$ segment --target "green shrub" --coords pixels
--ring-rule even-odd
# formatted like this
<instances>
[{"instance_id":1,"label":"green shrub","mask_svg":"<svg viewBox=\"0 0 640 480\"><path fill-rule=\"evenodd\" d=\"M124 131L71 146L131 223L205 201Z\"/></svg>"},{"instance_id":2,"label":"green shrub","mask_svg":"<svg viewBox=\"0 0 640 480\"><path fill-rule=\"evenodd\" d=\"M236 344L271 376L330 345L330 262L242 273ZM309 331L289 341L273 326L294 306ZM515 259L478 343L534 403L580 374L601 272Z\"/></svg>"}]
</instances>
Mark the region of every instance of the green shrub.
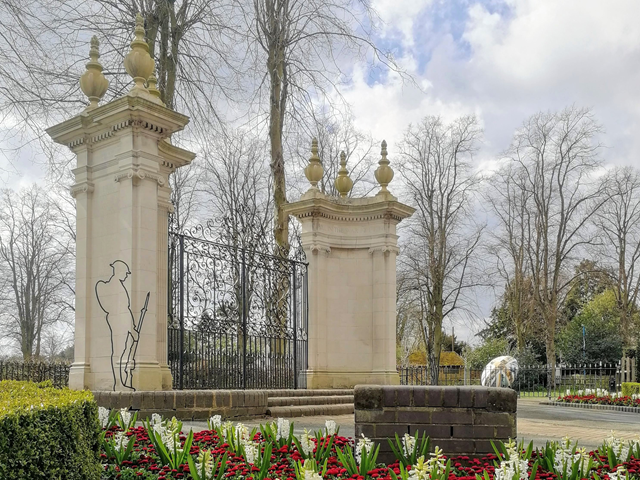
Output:
<instances>
[{"instance_id":1,"label":"green shrub","mask_svg":"<svg viewBox=\"0 0 640 480\"><path fill-rule=\"evenodd\" d=\"M31 479L99 480L102 469L99 460L99 425L96 404L91 393L87 391L73 391L53 388L50 381L41 383L11 381L0 381L0 478L4 480Z\"/></svg>"},{"instance_id":2,"label":"green shrub","mask_svg":"<svg viewBox=\"0 0 640 480\"><path fill-rule=\"evenodd\" d=\"M633 394L640 394L640 383L630 382L623 382L622 385L622 392L623 396L630 396Z\"/></svg>"}]
</instances>

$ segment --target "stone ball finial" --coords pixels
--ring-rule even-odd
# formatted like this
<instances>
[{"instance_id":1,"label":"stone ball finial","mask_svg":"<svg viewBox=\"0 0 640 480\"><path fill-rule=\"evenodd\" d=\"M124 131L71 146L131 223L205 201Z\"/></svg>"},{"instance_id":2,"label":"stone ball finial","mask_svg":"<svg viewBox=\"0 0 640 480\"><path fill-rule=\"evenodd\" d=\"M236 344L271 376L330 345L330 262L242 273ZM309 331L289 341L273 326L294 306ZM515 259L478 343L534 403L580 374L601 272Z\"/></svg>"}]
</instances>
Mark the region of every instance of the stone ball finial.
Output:
<instances>
[{"instance_id":1,"label":"stone ball finial","mask_svg":"<svg viewBox=\"0 0 640 480\"><path fill-rule=\"evenodd\" d=\"M109 83L102 72L103 68L99 61L99 39L94 35L91 39L91 44L89 56L90 60L86 65L86 70L80 78L80 87L83 92L88 98L90 103L84 111L88 111L96 108L100 100L107 91Z\"/></svg>"},{"instance_id":2,"label":"stone ball finial","mask_svg":"<svg viewBox=\"0 0 640 480\"><path fill-rule=\"evenodd\" d=\"M146 92L145 83L154 70L155 64L149 53L149 47L144 38L145 34L144 25L144 21L142 16L139 12L136 16L135 38L131 44L131 49L124 59L124 63L126 71L133 79L135 83L131 92L138 91Z\"/></svg>"},{"instance_id":3,"label":"stone ball finial","mask_svg":"<svg viewBox=\"0 0 640 480\"><path fill-rule=\"evenodd\" d=\"M381 144L381 158L379 162L379 166L375 172L375 177L381 187L380 193L384 192L388 192L387 186L392 180L394 176L394 170L389 166L390 162L387 158L387 144L384 139Z\"/></svg>"},{"instance_id":4,"label":"stone ball finial","mask_svg":"<svg viewBox=\"0 0 640 480\"><path fill-rule=\"evenodd\" d=\"M349 177L349 173L346 167L346 155L343 150L340 155L340 162L341 168L339 169L338 176L334 182L336 189L339 193L342 198L346 198L353 186L353 180Z\"/></svg>"},{"instance_id":5,"label":"stone ball finial","mask_svg":"<svg viewBox=\"0 0 640 480\"><path fill-rule=\"evenodd\" d=\"M322 179L324 171L322 164L318 155L318 143L317 138L314 137L312 140L312 144L311 149L312 154L309 160L309 164L307 166L304 170L305 175L312 187L317 189L318 182Z\"/></svg>"}]
</instances>

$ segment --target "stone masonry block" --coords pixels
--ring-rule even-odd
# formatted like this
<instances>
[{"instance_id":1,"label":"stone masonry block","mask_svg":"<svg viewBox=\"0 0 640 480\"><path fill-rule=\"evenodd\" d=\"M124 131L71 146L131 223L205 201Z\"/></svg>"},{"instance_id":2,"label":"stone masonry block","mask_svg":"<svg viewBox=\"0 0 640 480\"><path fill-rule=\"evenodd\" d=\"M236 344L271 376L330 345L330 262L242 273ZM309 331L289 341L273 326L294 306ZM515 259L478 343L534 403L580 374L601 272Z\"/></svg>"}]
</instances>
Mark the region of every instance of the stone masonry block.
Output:
<instances>
[{"instance_id":1,"label":"stone masonry block","mask_svg":"<svg viewBox=\"0 0 640 480\"><path fill-rule=\"evenodd\" d=\"M417 431L420 437L424 434L432 438L449 438L451 435L451 426L447 425L410 425L409 432L413 437Z\"/></svg>"},{"instance_id":2,"label":"stone masonry block","mask_svg":"<svg viewBox=\"0 0 640 480\"><path fill-rule=\"evenodd\" d=\"M412 387L408 386L396 386L396 405L400 407L408 407L412 404L411 400Z\"/></svg>"},{"instance_id":3,"label":"stone masonry block","mask_svg":"<svg viewBox=\"0 0 640 480\"><path fill-rule=\"evenodd\" d=\"M205 390L203 391L199 391L195 392L195 408L204 408L209 409L213 408L214 404L213 395L215 394L209 390Z\"/></svg>"},{"instance_id":4,"label":"stone masonry block","mask_svg":"<svg viewBox=\"0 0 640 480\"><path fill-rule=\"evenodd\" d=\"M375 385L357 385L354 390L354 405L356 410L373 410L382 409L386 398L383 392L383 387ZM395 403L395 397L393 401L391 405Z\"/></svg>"},{"instance_id":5,"label":"stone masonry block","mask_svg":"<svg viewBox=\"0 0 640 480\"><path fill-rule=\"evenodd\" d=\"M415 407L414 409L402 410L397 410L397 423L414 424L430 424L432 420L431 419L432 412L429 410L417 410Z\"/></svg>"},{"instance_id":6,"label":"stone masonry block","mask_svg":"<svg viewBox=\"0 0 640 480\"><path fill-rule=\"evenodd\" d=\"M450 409L452 410L433 411L431 417L432 423L437 424L447 424L451 425L458 424L473 424L473 416L471 410L462 410L458 409L456 410Z\"/></svg>"},{"instance_id":7,"label":"stone masonry block","mask_svg":"<svg viewBox=\"0 0 640 480\"><path fill-rule=\"evenodd\" d=\"M507 412L514 413L517 409L517 395L514 390L506 388L491 388L488 392L487 411Z\"/></svg>"},{"instance_id":8,"label":"stone masonry block","mask_svg":"<svg viewBox=\"0 0 640 480\"><path fill-rule=\"evenodd\" d=\"M142 393L141 409L146 410L157 409L157 403L159 403L163 396L164 392L160 391L146 391ZM155 401L158 400L158 402Z\"/></svg>"},{"instance_id":9,"label":"stone masonry block","mask_svg":"<svg viewBox=\"0 0 640 480\"><path fill-rule=\"evenodd\" d=\"M358 438L362 435L364 435L369 438L372 438L374 435L374 425L370 424L362 423L360 423L356 425L355 432L355 437Z\"/></svg>"},{"instance_id":10,"label":"stone masonry block","mask_svg":"<svg viewBox=\"0 0 640 480\"><path fill-rule=\"evenodd\" d=\"M396 417L397 411L394 409L386 409L384 410L355 410L355 422L358 423L360 422L365 423L392 423L396 422Z\"/></svg>"},{"instance_id":11,"label":"stone masonry block","mask_svg":"<svg viewBox=\"0 0 640 480\"><path fill-rule=\"evenodd\" d=\"M473 418L473 424L476 425L499 426L511 426L515 425L515 418L513 414L505 412L506 413L489 412L475 411Z\"/></svg>"},{"instance_id":12,"label":"stone masonry block","mask_svg":"<svg viewBox=\"0 0 640 480\"><path fill-rule=\"evenodd\" d=\"M458 406L458 387L443 387L443 407L454 407Z\"/></svg>"},{"instance_id":13,"label":"stone masonry block","mask_svg":"<svg viewBox=\"0 0 640 480\"><path fill-rule=\"evenodd\" d=\"M468 439L433 439L431 443L435 446L439 446L446 454L456 454L475 453L475 444L474 440Z\"/></svg>"},{"instance_id":14,"label":"stone masonry block","mask_svg":"<svg viewBox=\"0 0 640 480\"><path fill-rule=\"evenodd\" d=\"M397 391L395 386L385 386L383 389L383 394L384 396L383 401L383 405L387 407L394 407L397 405L396 400L396 393Z\"/></svg>"},{"instance_id":15,"label":"stone masonry block","mask_svg":"<svg viewBox=\"0 0 640 480\"><path fill-rule=\"evenodd\" d=\"M512 438L516 438L517 434L517 430L516 425L512 425L514 426L502 427L495 427L496 432L495 437L495 438L506 439Z\"/></svg>"},{"instance_id":16,"label":"stone masonry block","mask_svg":"<svg viewBox=\"0 0 640 480\"><path fill-rule=\"evenodd\" d=\"M400 437L409 432L409 426L405 424L379 424L374 424L375 430L375 437L380 438L394 438L396 433Z\"/></svg>"},{"instance_id":17,"label":"stone masonry block","mask_svg":"<svg viewBox=\"0 0 640 480\"><path fill-rule=\"evenodd\" d=\"M118 399L118 404L116 408L132 408L133 402L132 396L132 392L120 392Z\"/></svg>"},{"instance_id":18,"label":"stone masonry block","mask_svg":"<svg viewBox=\"0 0 640 480\"><path fill-rule=\"evenodd\" d=\"M488 399L488 390L485 388L476 388L474 394L474 408L486 408Z\"/></svg>"},{"instance_id":19,"label":"stone masonry block","mask_svg":"<svg viewBox=\"0 0 640 480\"><path fill-rule=\"evenodd\" d=\"M215 407L230 407L231 403L231 391L227 390L215 390L214 393L214 403Z\"/></svg>"},{"instance_id":20,"label":"stone masonry block","mask_svg":"<svg viewBox=\"0 0 640 480\"><path fill-rule=\"evenodd\" d=\"M425 387L426 393L426 398L428 406L435 407L439 407L443 405L443 387Z\"/></svg>"},{"instance_id":21,"label":"stone masonry block","mask_svg":"<svg viewBox=\"0 0 640 480\"><path fill-rule=\"evenodd\" d=\"M463 386L458 388L459 401L459 406L462 408L472 408L474 405L474 397L475 389L471 387Z\"/></svg>"},{"instance_id":22,"label":"stone masonry block","mask_svg":"<svg viewBox=\"0 0 640 480\"><path fill-rule=\"evenodd\" d=\"M416 407L423 407L427 406L426 395L426 389L421 387L414 387L412 389L413 405Z\"/></svg>"}]
</instances>

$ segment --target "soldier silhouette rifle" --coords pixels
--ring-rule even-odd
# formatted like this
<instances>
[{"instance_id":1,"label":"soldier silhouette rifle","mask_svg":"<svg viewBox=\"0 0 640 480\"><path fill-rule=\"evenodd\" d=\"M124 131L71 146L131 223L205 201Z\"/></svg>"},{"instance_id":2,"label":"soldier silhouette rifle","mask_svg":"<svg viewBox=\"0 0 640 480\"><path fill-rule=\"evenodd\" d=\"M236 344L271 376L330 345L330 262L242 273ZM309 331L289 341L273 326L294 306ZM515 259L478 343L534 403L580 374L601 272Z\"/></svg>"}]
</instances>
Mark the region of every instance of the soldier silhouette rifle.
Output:
<instances>
[{"instance_id":1,"label":"soldier silhouette rifle","mask_svg":"<svg viewBox=\"0 0 640 480\"><path fill-rule=\"evenodd\" d=\"M144 305L137 322L131 308L131 301L129 293L124 283L131 273L127 264L121 260L117 260L110 264L113 272L108 280L100 280L96 283L95 290L98 303L105 315L106 322L110 331L111 349L110 359L113 376L113 390L116 390L118 376L122 385L127 388L134 390L133 383L133 373L136 363L135 359L142 326L148 307L150 292L147 293ZM105 305L107 298L114 298L110 285L113 278L117 279L127 298L127 307L130 317L131 323L127 333L119 364L119 374L117 377L114 362L115 347L114 343L112 322L109 317L118 305Z\"/></svg>"}]
</instances>

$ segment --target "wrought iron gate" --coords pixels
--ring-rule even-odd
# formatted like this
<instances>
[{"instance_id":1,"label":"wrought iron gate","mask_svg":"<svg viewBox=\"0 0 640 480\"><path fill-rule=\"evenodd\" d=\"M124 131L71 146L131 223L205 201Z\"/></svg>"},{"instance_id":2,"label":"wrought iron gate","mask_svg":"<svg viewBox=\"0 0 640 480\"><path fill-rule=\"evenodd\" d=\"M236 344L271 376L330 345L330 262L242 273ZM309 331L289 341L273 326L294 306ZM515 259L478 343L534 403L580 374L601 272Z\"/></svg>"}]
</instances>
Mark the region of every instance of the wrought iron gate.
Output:
<instances>
[{"instance_id":1,"label":"wrought iron gate","mask_svg":"<svg viewBox=\"0 0 640 480\"><path fill-rule=\"evenodd\" d=\"M169 304L168 361L176 389L248 389L271 388L306 388L307 348L307 266L305 262L278 257L250 249L221 244L207 239L207 228L199 227L188 233L169 233Z\"/></svg>"}]
</instances>

